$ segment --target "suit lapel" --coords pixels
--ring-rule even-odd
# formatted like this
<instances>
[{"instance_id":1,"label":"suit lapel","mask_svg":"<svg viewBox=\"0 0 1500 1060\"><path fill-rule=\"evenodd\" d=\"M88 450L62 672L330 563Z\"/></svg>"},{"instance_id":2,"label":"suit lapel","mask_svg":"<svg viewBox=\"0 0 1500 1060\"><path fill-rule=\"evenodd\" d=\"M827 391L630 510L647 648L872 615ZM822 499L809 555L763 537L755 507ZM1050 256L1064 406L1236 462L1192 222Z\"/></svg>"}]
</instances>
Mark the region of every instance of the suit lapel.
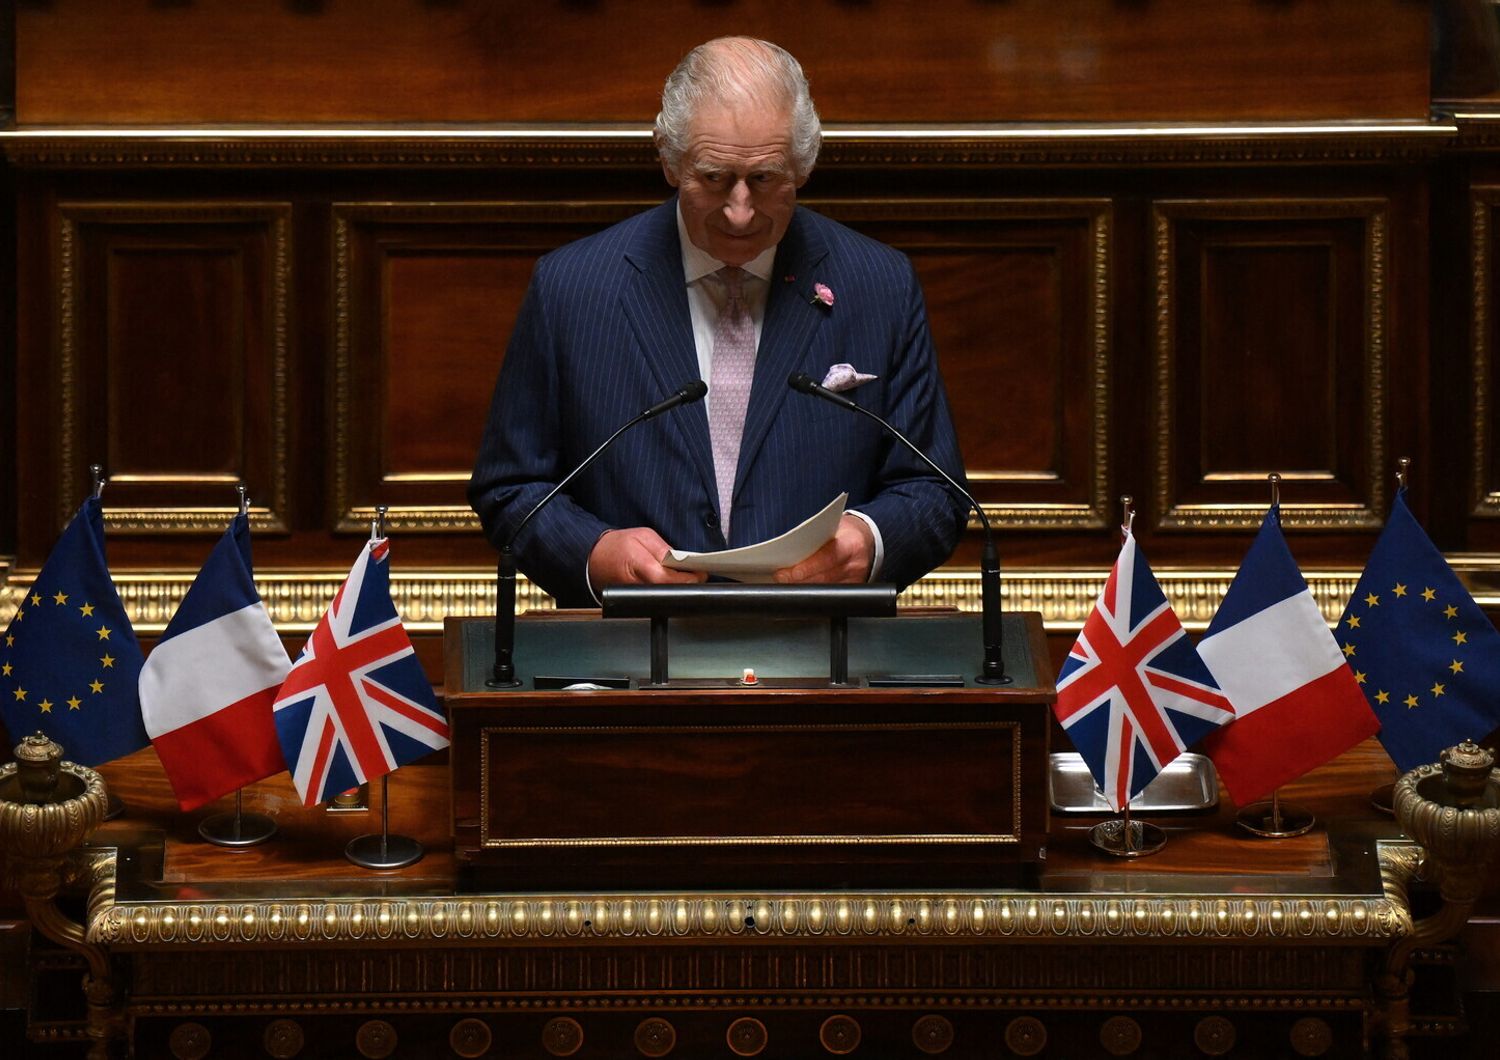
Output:
<instances>
[{"instance_id":1,"label":"suit lapel","mask_svg":"<svg viewBox=\"0 0 1500 1060\"><path fill-rule=\"evenodd\" d=\"M656 209L626 249L625 255L638 272L622 293L622 306L649 368L657 381L659 397L666 397L700 374L685 286L674 199ZM663 417L679 434L682 446L697 467L709 497L717 496L705 404L700 401Z\"/></svg>"},{"instance_id":2,"label":"suit lapel","mask_svg":"<svg viewBox=\"0 0 1500 1060\"><path fill-rule=\"evenodd\" d=\"M736 472L736 492L740 488L790 390L786 378L800 363L826 313L824 307L811 304L809 292L815 279L811 271L827 254L826 245L806 221L800 208L779 247L772 276Z\"/></svg>"}]
</instances>

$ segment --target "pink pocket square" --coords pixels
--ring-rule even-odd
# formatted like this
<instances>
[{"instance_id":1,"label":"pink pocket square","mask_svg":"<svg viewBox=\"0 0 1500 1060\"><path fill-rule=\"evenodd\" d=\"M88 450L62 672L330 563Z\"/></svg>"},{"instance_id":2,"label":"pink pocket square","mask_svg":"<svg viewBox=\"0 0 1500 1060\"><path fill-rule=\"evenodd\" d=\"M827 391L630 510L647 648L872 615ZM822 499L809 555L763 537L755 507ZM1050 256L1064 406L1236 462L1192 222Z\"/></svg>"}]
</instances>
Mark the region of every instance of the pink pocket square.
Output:
<instances>
[{"instance_id":1,"label":"pink pocket square","mask_svg":"<svg viewBox=\"0 0 1500 1060\"><path fill-rule=\"evenodd\" d=\"M845 363L831 365L821 384L824 388L836 392L848 391L877 378L877 376L859 372L850 364Z\"/></svg>"}]
</instances>

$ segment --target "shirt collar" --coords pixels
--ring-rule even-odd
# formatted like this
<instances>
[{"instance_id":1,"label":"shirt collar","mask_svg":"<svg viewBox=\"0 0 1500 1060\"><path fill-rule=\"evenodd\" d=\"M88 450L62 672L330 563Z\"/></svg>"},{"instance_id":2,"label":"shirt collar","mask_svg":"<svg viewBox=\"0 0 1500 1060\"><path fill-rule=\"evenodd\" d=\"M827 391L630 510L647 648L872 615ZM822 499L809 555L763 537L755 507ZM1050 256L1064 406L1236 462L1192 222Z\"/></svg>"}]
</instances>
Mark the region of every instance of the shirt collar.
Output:
<instances>
[{"instance_id":1,"label":"shirt collar","mask_svg":"<svg viewBox=\"0 0 1500 1060\"><path fill-rule=\"evenodd\" d=\"M692 242L688 235L679 200L676 209L676 219L682 254L685 282L690 284L725 267L725 263L718 260ZM769 281L774 267L776 248L774 244L742 267L746 272L762 280Z\"/></svg>"}]
</instances>

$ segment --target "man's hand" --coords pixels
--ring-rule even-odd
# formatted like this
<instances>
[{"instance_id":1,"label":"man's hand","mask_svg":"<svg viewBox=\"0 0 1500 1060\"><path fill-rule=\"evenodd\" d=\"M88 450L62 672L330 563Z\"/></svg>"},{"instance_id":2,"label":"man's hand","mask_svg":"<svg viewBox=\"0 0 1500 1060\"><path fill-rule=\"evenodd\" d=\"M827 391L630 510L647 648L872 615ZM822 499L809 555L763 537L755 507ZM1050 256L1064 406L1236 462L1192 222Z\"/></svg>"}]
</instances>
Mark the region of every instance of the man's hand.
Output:
<instances>
[{"instance_id":1,"label":"man's hand","mask_svg":"<svg viewBox=\"0 0 1500 1060\"><path fill-rule=\"evenodd\" d=\"M874 556L874 534L862 518L846 513L842 518L834 537L815 553L793 566L776 571L773 578L779 583L820 582L825 583L865 583L868 579Z\"/></svg>"},{"instance_id":2,"label":"man's hand","mask_svg":"<svg viewBox=\"0 0 1500 1060\"><path fill-rule=\"evenodd\" d=\"M596 592L607 585L634 584L696 583L707 580L705 573L676 571L661 565L670 547L654 529L644 527L608 531L598 539L588 558L588 572L590 584Z\"/></svg>"}]
</instances>

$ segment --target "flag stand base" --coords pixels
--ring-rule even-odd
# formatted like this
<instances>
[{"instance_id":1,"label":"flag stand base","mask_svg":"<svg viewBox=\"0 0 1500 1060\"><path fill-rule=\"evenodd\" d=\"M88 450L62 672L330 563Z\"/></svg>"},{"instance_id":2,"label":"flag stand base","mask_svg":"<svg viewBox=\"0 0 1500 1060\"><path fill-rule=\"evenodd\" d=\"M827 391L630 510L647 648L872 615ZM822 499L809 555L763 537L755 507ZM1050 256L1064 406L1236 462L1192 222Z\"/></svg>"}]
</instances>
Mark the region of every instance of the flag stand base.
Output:
<instances>
[{"instance_id":1,"label":"flag stand base","mask_svg":"<svg viewBox=\"0 0 1500 1060\"><path fill-rule=\"evenodd\" d=\"M200 836L208 842L225 847L240 848L256 845L266 841L277 832L277 823L268 816L257 813L243 813L243 788L236 790L235 811L211 815L199 823L198 830Z\"/></svg>"},{"instance_id":2,"label":"flag stand base","mask_svg":"<svg viewBox=\"0 0 1500 1060\"><path fill-rule=\"evenodd\" d=\"M400 868L414 863L423 857L424 849L421 843L413 838L402 835L392 835L389 831L389 774L382 775L382 831L378 834L363 835L350 840L345 849L346 859L358 866L369 869L391 869Z\"/></svg>"},{"instance_id":3,"label":"flag stand base","mask_svg":"<svg viewBox=\"0 0 1500 1060\"><path fill-rule=\"evenodd\" d=\"M1101 822L1089 830L1090 844L1102 852L1118 857L1129 858L1148 856L1159 851L1166 844L1166 832L1158 826L1144 822L1129 820L1128 815L1123 818Z\"/></svg>"},{"instance_id":4,"label":"flag stand base","mask_svg":"<svg viewBox=\"0 0 1500 1060\"><path fill-rule=\"evenodd\" d=\"M414 863L423 857L424 850L420 842L410 837L382 833L359 836L349 842L345 849L345 857L355 865L370 869L389 869L400 868Z\"/></svg>"},{"instance_id":5,"label":"flag stand base","mask_svg":"<svg viewBox=\"0 0 1500 1060\"><path fill-rule=\"evenodd\" d=\"M1256 836L1267 838L1289 838L1304 834L1312 829L1316 822L1315 816L1303 807L1283 805L1274 799L1250 804L1239 811L1235 821L1239 827Z\"/></svg>"},{"instance_id":6,"label":"flag stand base","mask_svg":"<svg viewBox=\"0 0 1500 1060\"><path fill-rule=\"evenodd\" d=\"M199 835L206 841L217 845L236 848L256 845L270 839L277 831L276 821L265 815L256 813L243 814L225 812L205 818L198 826Z\"/></svg>"},{"instance_id":7,"label":"flag stand base","mask_svg":"<svg viewBox=\"0 0 1500 1060\"><path fill-rule=\"evenodd\" d=\"M1372 807L1378 811L1388 816L1394 816L1394 783L1388 783L1375 788L1369 793L1369 800Z\"/></svg>"}]
</instances>

